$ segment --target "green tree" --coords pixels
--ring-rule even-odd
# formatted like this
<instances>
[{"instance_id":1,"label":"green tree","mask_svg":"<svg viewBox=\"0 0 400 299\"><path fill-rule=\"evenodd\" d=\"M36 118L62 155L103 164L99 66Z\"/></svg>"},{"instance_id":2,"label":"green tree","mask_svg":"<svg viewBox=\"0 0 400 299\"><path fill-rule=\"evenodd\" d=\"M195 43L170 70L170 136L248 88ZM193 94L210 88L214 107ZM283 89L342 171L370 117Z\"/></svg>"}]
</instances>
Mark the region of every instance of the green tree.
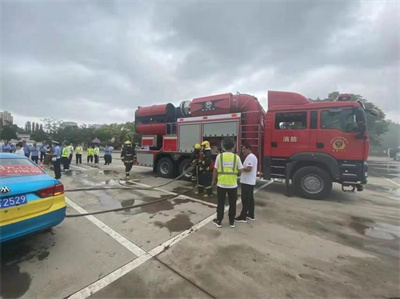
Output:
<instances>
[{"instance_id":1,"label":"green tree","mask_svg":"<svg viewBox=\"0 0 400 299\"><path fill-rule=\"evenodd\" d=\"M51 139L55 139L60 128L62 121L56 118L52 117L47 117L49 118L44 118L40 120L44 123L44 130L48 135L50 138Z\"/></svg>"},{"instance_id":2,"label":"green tree","mask_svg":"<svg viewBox=\"0 0 400 299\"><path fill-rule=\"evenodd\" d=\"M32 132L31 137L31 139L36 140L34 141L42 142L44 141L49 143L51 141L49 135L43 131L40 130Z\"/></svg>"},{"instance_id":3,"label":"green tree","mask_svg":"<svg viewBox=\"0 0 400 299\"><path fill-rule=\"evenodd\" d=\"M9 140L13 139L17 139L18 127L15 125L4 125L0 126L0 139L9 141Z\"/></svg>"},{"instance_id":4,"label":"green tree","mask_svg":"<svg viewBox=\"0 0 400 299\"><path fill-rule=\"evenodd\" d=\"M351 94L350 101L358 101L362 102L367 110L376 109L378 113L377 117L367 112L366 115L367 124L370 141L372 146L376 146L380 145L381 141L381 135L385 134L388 130L389 123L386 119L386 115L378 106L364 98L360 95L355 94ZM319 97L315 100L310 99L315 102L334 101L340 94L339 90L329 93L328 97L322 100Z\"/></svg>"}]
</instances>

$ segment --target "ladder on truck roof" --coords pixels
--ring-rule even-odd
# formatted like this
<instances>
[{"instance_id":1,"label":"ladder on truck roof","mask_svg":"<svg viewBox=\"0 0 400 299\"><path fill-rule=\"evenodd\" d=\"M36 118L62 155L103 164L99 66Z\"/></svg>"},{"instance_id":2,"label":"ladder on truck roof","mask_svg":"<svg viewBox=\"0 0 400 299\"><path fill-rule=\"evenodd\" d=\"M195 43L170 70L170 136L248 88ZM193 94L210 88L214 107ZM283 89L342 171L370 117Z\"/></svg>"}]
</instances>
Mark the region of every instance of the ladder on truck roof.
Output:
<instances>
[{"instance_id":1,"label":"ladder on truck roof","mask_svg":"<svg viewBox=\"0 0 400 299\"><path fill-rule=\"evenodd\" d=\"M257 111L251 111L247 112L242 112L241 127L241 138L240 136L241 145L249 144L251 147L253 152L256 156L258 160L258 171L261 171L263 150L264 123L265 119L265 115ZM259 124L246 124L246 117L249 114L254 114L255 117L261 117Z\"/></svg>"}]
</instances>

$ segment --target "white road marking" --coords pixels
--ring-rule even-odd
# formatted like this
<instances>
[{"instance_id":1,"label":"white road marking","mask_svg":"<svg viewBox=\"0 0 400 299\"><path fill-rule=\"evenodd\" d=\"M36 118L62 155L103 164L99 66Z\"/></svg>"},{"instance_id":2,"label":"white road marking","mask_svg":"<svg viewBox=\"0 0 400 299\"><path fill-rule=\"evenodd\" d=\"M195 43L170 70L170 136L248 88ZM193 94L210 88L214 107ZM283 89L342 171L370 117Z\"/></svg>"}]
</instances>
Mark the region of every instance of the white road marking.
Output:
<instances>
[{"instance_id":1,"label":"white road marking","mask_svg":"<svg viewBox=\"0 0 400 299\"><path fill-rule=\"evenodd\" d=\"M90 170L90 169L85 168L75 165L70 165L70 167L77 168L77 169L85 171Z\"/></svg>"},{"instance_id":2,"label":"white road marking","mask_svg":"<svg viewBox=\"0 0 400 299\"><path fill-rule=\"evenodd\" d=\"M214 207L218 207L217 206L216 204L204 201L191 197L184 195L179 195L178 193L174 192L159 188L155 188L151 190L154 190L166 193L172 195L178 195L184 198L197 202ZM151 188L152 186L145 184L137 182L133 182L134 184L148 188Z\"/></svg>"},{"instance_id":3,"label":"white road marking","mask_svg":"<svg viewBox=\"0 0 400 299\"><path fill-rule=\"evenodd\" d=\"M86 298L99 291L112 283L126 274L138 267L153 257L149 254L145 254L128 263L102 278L90 285L73 294L68 298L73 299L81 299Z\"/></svg>"},{"instance_id":4,"label":"white road marking","mask_svg":"<svg viewBox=\"0 0 400 299\"><path fill-rule=\"evenodd\" d=\"M86 218L102 230L107 234L118 242L127 249L138 257L146 253L146 251L145 251L117 232L98 219L91 215L87 216L84 217ZM69 205L73 208L78 212L82 214L88 213L87 211L68 198L66 196L66 201L68 205Z\"/></svg>"},{"instance_id":5,"label":"white road marking","mask_svg":"<svg viewBox=\"0 0 400 299\"><path fill-rule=\"evenodd\" d=\"M190 228L175 236L158 246L147 252L138 247L141 253L135 254L139 257L97 281L70 296L69 299L83 299L88 297L106 287L131 271L143 264L150 259L158 255L168 248L172 246L198 230L215 219L217 214L215 213L201 221ZM122 238L136 247L136 245L117 233L93 216L85 216L91 221L112 237L115 238L108 231L103 229L103 225L120 236L116 240L126 247L124 244L122 244L120 238ZM77 205L67 198L67 203L79 212L82 213L87 213L84 209ZM256 189L254 193L259 191L274 182L270 181ZM175 193L161 189L160 191L172 194L177 194ZM229 206L224 208L224 213L229 210ZM136 184L148 187L148 185L137 183ZM237 200L237 205L242 201ZM97 222L102 225L98 226Z\"/></svg>"},{"instance_id":6,"label":"white road marking","mask_svg":"<svg viewBox=\"0 0 400 299\"><path fill-rule=\"evenodd\" d=\"M395 182L394 181L383 176L379 174L374 171L370 171L372 172L379 176L379 177L383 178L393 184L399 187L400 187L400 184Z\"/></svg>"},{"instance_id":7,"label":"white road marking","mask_svg":"<svg viewBox=\"0 0 400 299\"><path fill-rule=\"evenodd\" d=\"M400 187L400 184L393 181L393 180L383 177L384 179Z\"/></svg>"},{"instance_id":8,"label":"white road marking","mask_svg":"<svg viewBox=\"0 0 400 299\"><path fill-rule=\"evenodd\" d=\"M150 255L155 256L164 251L166 247L169 247L175 244L183 239L192 233L196 231L210 222L217 217L217 213L214 213L214 214L206 218L185 231L166 241L160 245L148 252ZM256 193L267 186L274 182L273 181L269 181L255 190L254 193ZM229 206L228 206L224 208L224 213L228 211L229 210ZM239 199L237 203L238 206L241 202Z\"/></svg>"}]
</instances>

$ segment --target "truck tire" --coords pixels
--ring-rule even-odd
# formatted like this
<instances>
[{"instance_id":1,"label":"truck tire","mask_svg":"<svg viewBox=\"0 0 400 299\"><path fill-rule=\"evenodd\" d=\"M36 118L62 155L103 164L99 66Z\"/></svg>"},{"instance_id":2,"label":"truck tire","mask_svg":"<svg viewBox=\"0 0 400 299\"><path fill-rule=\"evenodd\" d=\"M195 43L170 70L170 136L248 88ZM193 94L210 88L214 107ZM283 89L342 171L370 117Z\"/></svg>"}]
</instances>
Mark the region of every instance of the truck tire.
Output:
<instances>
[{"instance_id":1,"label":"truck tire","mask_svg":"<svg viewBox=\"0 0 400 299\"><path fill-rule=\"evenodd\" d=\"M296 194L306 198L312 199L316 199L320 200L328 197L332 189L332 180L329 174L324 170L318 167L312 166L306 166L296 171L293 177L293 181L294 187Z\"/></svg>"},{"instance_id":2,"label":"truck tire","mask_svg":"<svg viewBox=\"0 0 400 299\"><path fill-rule=\"evenodd\" d=\"M178 175L180 175L189 168L189 164L190 160L188 159L184 159L186 160L181 161L178 168ZM187 173L189 174L186 174L180 179L183 180L189 181L191 178L191 173Z\"/></svg>"},{"instance_id":3,"label":"truck tire","mask_svg":"<svg viewBox=\"0 0 400 299\"><path fill-rule=\"evenodd\" d=\"M165 158L161 158L157 163L156 169L158 176L165 178L169 178L173 177L174 173L174 164L170 158L168 157L163 157Z\"/></svg>"}]
</instances>

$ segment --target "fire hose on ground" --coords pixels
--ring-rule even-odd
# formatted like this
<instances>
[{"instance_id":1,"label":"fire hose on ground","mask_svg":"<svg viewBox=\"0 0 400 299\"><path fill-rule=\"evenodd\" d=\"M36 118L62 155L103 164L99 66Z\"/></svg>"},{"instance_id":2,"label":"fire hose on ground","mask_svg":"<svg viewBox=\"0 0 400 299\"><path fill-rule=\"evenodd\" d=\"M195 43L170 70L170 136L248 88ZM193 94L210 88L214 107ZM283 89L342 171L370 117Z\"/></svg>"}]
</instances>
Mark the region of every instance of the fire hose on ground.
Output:
<instances>
[{"instance_id":1,"label":"fire hose on ground","mask_svg":"<svg viewBox=\"0 0 400 299\"><path fill-rule=\"evenodd\" d=\"M184 176L192 171L195 167L195 164L187 169L180 175L174 179L160 185L156 186L143 187L133 184L135 183L129 184L133 186L129 187L127 186L122 188L120 187L102 187L86 188L68 189L64 191L66 192L92 191L107 190L128 190L132 189L139 190L154 190L172 183L178 180ZM156 200L144 203L117 208L87 213L77 214L67 214L66 217L69 218L80 217L92 215L102 214L112 212L124 211L140 207L157 203L163 201L169 200L185 194L191 191L190 189L180 193L172 194L171 196ZM123 185L120 178L118 177L120 185Z\"/></svg>"}]
</instances>

